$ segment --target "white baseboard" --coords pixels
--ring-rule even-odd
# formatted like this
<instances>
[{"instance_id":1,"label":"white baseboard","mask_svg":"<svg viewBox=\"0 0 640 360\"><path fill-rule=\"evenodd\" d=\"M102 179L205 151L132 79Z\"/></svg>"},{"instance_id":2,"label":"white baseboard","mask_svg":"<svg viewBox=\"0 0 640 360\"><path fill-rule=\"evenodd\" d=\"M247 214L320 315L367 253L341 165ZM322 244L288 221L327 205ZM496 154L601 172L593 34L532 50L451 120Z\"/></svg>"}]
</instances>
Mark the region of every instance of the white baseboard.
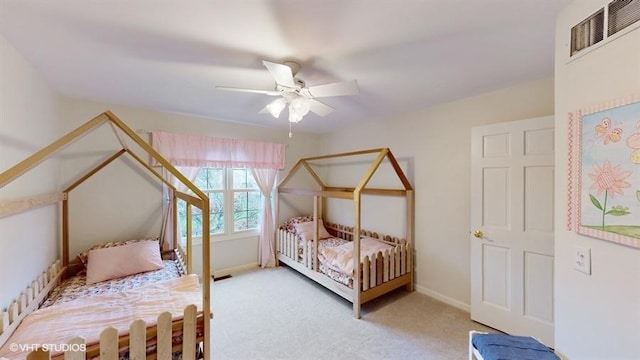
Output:
<instances>
[{"instance_id":1,"label":"white baseboard","mask_svg":"<svg viewBox=\"0 0 640 360\"><path fill-rule=\"evenodd\" d=\"M424 294L454 307L464 311L470 313L470 305L449 297L441 294L425 287L416 284L416 290L420 293Z\"/></svg>"},{"instance_id":2,"label":"white baseboard","mask_svg":"<svg viewBox=\"0 0 640 360\"><path fill-rule=\"evenodd\" d=\"M252 270L258 267L258 263L252 263L250 264L245 264L228 268L217 270L211 270L211 274L215 277L220 277L228 275L231 275L240 272L250 270Z\"/></svg>"}]
</instances>

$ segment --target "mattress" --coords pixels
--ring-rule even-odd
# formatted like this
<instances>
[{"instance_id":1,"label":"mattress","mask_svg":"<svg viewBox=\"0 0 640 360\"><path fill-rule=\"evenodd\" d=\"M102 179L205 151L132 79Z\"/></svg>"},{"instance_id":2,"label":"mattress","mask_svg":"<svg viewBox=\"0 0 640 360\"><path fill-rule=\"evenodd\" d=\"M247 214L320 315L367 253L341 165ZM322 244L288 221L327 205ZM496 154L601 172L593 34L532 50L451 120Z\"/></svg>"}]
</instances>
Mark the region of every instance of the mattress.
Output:
<instances>
[{"instance_id":1,"label":"mattress","mask_svg":"<svg viewBox=\"0 0 640 360\"><path fill-rule=\"evenodd\" d=\"M202 307L202 300L198 277L192 274L173 279L150 284L118 293L112 292L57 303L46 308L40 308L27 316L6 343L35 344L61 344L78 335L84 337L88 345L98 344L100 332L107 326L115 327L120 335L127 333L131 322L135 319L143 319L150 326L155 324L157 317L161 312L168 311L174 315L174 320L180 319L185 305L195 304L200 311ZM0 348L0 358L23 359L27 352L6 347ZM182 329L176 329L172 335L174 345L181 343ZM147 339L147 353L155 350L155 339ZM120 348L120 357L126 359L128 355L128 348ZM199 320L196 333L200 336L203 330L203 323ZM62 358L63 353L53 353L53 359ZM179 352L175 352L173 358L180 357Z\"/></svg>"},{"instance_id":2,"label":"mattress","mask_svg":"<svg viewBox=\"0 0 640 360\"><path fill-rule=\"evenodd\" d=\"M41 309L53 305L91 296L105 294L113 294L141 287L146 285L177 278L181 276L180 268L177 262L172 260L165 260L163 268L153 271L141 273L88 285L86 283L86 274L83 272L64 281L58 286L52 290L47 298L40 307Z\"/></svg>"}]
</instances>

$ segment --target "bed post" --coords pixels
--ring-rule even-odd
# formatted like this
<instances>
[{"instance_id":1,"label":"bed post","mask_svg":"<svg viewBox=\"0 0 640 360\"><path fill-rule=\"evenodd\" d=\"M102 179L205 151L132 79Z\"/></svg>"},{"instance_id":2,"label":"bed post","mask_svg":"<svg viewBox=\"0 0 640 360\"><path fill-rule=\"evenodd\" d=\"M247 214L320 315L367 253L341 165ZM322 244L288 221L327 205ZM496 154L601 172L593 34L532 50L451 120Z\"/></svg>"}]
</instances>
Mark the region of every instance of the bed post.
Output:
<instances>
[{"instance_id":1,"label":"bed post","mask_svg":"<svg viewBox=\"0 0 640 360\"><path fill-rule=\"evenodd\" d=\"M186 256L187 268L187 272L190 273L192 272L192 244L193 246L192 239L192 210L191 206L188 202L186 205L186 244L187 252Z\"/></svg>"},{"instance_id":2,"label":"bed post","mask_svg":"<svg viewBox=\"0 0 640 360\"><path fill-rule=\"evenodd\" d=\"M68 201L68 192L64 192L64 198L62 204L62 263L63 267L68 266L69 262L69 221L68 216L69 212Z\"/></svg>"},{"instance_id":3,"label":"bed post","mask_svg":"<svg viewBox=\"0 0 640 360\"><path fill-rule=\"evenodd\" d=\"M361 317L361 291L362 293L361 279L362 275L360 266L360 251L361 211L361 194L358 188L354 193L354 217L353 240L354 244L353 249L354 249L353 264L354 271L353 292L354 296L353 303L353 316L359 320Z\"/></svg>"},{"instance_id":4,"label":"bed post","mask_svg":"<svg viewBox=\"0 0 640 360\"><path fill-rule=\"evenodd\" d=\"M313 196L313 208L314 228L313 239L314 253L315 255L313 259L313 270L317 272L319 269L318 260L319 238L318 233L319 235L319 196Z\"/></svg>"},{"instance_id":5,"label":"bed post","mask_svg":"<svg viewBox=\"0 0 640 360\"><path fill-rule=\"evenodd\" d=\"M177 227L178 222L177 201L177 196L176 198L175 190L170 189L172 206L171 205L172 210L172 214L169 215L172 216L173 220L173 224L172 228L173 233L172 235L173 249L177 249L179 244L178 239L178 225Z\"/></svg>"},{"instance_id":6,"label":"bed post","mask_svg":"<svg viewBox=\"0 0 640 360\"><path fill-rule=\"evenodd\" d=\"M414 216L413 212L414 210L414 203L413 205L414 197L413 190L406 190L406 207L407 216L406 214L407 225L406 236L407 248L409 252L407 255L407 263L408 261L407 270L410 275L410 283L405 286L405 290L410 291L414 291L414 273L413 262L414 258L413 239L413 230L414 226L413 222Z\"/></svg>"}]
</instances>

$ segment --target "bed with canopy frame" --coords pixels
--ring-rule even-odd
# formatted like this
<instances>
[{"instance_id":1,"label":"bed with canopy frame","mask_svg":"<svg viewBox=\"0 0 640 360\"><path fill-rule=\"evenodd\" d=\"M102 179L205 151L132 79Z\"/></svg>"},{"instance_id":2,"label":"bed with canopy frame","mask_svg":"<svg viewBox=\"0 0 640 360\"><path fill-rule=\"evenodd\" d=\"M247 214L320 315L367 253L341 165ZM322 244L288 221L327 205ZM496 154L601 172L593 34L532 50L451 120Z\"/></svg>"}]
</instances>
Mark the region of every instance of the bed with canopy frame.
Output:
<instances>
[{"instance_id":1,"label":"bed with canopy frame","mask_svg":"<svg viewBox=\"0 0 640 360\"><path fill-rule=\"evenodd\" d=\"M210 321L212 317L210 302L209 198L133 130L110 111L106 111L73 130L0 174L0 188L4 187L85 135L108 123L122 148L89 170L59 192L18 199L0 201L0 219L51 205L59 206L61 210L61 242L58 246L61 257L46 269L42 269L42 274L25 288L8 307L0 312L0 357L17 356L15 351L1 351L17 337L36 330L22 329L23 326L46 326L33 319L53 317L53 322L64 320L71 329L63 333L76 335L61 339L55 331L50 331L44 341L49 344L76 344L65 347L68 351L62 352L40 347L29 352L27 359L82 359L89 358L114 359L125 357L151 356L160 359L170 359L177 354L186 359L199 357L210 360ZM163 260L175 261L179 278L158 282L152 280L143 287L115 294L102 294L63 302L64 315L52 311L58 304L41 308L46 299L60 283L82 273L82 263L70 260L70 202L69 193L121 156L128 156L169 189L172 221L177 222L177 203L179 199L186 203L186 243L180 243L176 225L170 235L162 237L168 239L170 250L158 250ZM192 208L199 208L202 218L202 279L192 273ZM99 334L97 338L86 338L81 329L73 330L73 324L82 322L86 314L76 314L83 306L98 318L102 312L106 313L102 328L90 330L90 334ZM128 313L116 324L110 324L109 312L104 309L110 303ZM141 296L151 298L156 295L162 302L140 308L136 307ZM190 193L181 192L164 176L162 170L176 178ZM155 161L153 167L137 153L141 149L145 157ZM136 151L126 142L133 141ZM92 300L97 308L91 310Z\"/></svg>"},{"instance_id":2,"label":"bed with canopy frame","mask_svg":"<svg viewBox=\"0 0 640 360\"><path fill-rule=\"evenodd\" d=\"M287 220L277 231L277 255L280 262L289 266L344 298L353 303L353 317L360 318L361 304L401 287L413 292L413 188L396 159L389 148L379 148L303 158L298 161L278 186L279 208L287 196L292 195L313 198L312 216L300 216ZM388 215L396 217L404 228L405 239L363 229L361 225L364 207L362 200L363 195L404 199L404 211ZM335 160L353 164L358 163L366 168L364 173L353 186L332 186L314 167L314 163ZM351 203L354 216L350 219L342 219L347 225L331 223L323 220L328 214L326 203L328 199L342 199ZM386 165L388 175L399 185L376 187L370 186L373 176L383 171L381 164ZM311 180L312 186L307 183L292 185L294 178L304 171ZM372 161L368 162L368 157L373 157Z\"/></svg>"}]
</instances>

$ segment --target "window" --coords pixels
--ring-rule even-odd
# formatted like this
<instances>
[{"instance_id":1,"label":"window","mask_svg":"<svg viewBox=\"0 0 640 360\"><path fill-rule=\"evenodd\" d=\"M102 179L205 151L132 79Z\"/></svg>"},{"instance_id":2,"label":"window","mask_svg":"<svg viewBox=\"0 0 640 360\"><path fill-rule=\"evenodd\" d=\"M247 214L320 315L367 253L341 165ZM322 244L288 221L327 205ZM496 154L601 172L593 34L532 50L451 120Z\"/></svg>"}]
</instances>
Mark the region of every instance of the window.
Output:
<instances>
[{"instance_id":1,"label":"window","mask_svg":"<svg viewBox=\"0 0 640 360\"><path fill-rule=\"evenodd\" d=\"M250 170L239 168L201 168L194 182L196 186L209 196L210 202L210 235L216 235L230 234L258 229L262 206L262 196ZM192 222L193 236L202 236L202 215L200 209L192 207ZM184 201L178 200L178 216L182 238L186 236L186 207Z\"/></svg>"}]
</instances>

